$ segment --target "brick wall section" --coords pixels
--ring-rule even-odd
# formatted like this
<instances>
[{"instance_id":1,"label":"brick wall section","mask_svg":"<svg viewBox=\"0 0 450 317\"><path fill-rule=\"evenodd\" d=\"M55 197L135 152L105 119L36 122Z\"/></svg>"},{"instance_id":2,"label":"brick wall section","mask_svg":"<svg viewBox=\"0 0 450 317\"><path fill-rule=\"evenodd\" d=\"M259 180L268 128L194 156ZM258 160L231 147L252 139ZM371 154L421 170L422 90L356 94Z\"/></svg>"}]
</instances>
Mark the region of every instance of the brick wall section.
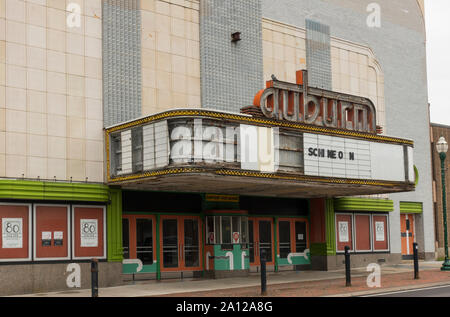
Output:
<instances>
[{"instance_id":1,"label":"brick wall section","mask_svg":"<svg viewBox=\"0 0 450 317\"><path fill-rule=\"evenodd\" d=\"M431 124L432 138L431 148L432 152L433 168L433 176L435 192L435 213L436 239L439 248L444 248L444 234L442 200L442 188L441 165L440 159L436 149L436 144L442 135L449 143L450 139L450 126ZM445 161L445 167L446 169L445 176L447 208L447 219L450 220L450 210L449 206L450 200L450 153L447 153L447 157ZM450 234L449 236L449 242L450 240Z\"/></svg>"}]
</instances>

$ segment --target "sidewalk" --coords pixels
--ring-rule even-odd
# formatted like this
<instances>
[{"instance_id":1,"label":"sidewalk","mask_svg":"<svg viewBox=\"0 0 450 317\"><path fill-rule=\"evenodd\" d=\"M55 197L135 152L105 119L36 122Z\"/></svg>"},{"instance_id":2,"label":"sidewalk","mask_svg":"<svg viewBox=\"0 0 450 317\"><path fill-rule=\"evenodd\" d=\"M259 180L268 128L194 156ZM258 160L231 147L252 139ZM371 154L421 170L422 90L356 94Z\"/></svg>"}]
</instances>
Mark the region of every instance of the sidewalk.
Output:
<instances>
[{"instance_id":1,"label":"sidewalk","mask_svg":"<svg viewBox=\"0 0 450 317\"><path fill-rule=\"evenodd\" d=\"M406 261L401 264L390 266L382 266L381 287L375 290L367 287L366 280L369 273L365 268L352 269L352 287L345 287L345 274L343 270L323 272L313 271L268 273L267 279L268 291L268 296L296 297L301 296L325 296L360 295L364 292L368 293L386 291L392 288L408 289L412 287L435 285L450 284L450 272L440 272L441 262L420 262L420 280L413 280L413 266L412 261ZM132 297L165 296L188 297L260 297L260 276L255 273L246 278L210 279L194 279L154 281L143 281L128 285L99 289L99 297ZM22 295L18 297L90 297L91 289L83 289L49 293Z\"/></svg>"}]
</instances>

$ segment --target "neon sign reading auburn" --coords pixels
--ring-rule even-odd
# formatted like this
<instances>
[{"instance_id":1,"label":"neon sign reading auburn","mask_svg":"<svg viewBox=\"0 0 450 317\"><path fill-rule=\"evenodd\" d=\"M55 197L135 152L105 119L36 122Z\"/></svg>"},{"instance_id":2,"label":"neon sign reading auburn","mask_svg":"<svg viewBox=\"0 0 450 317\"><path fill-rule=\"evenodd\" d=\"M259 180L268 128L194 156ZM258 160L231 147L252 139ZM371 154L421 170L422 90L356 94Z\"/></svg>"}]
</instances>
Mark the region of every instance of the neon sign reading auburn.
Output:
<instances>
[{"instance_id":1,"label":"neon sign reading auburn","mask_svg":"<svg viewBox=\"0 0 450 317\"><path fill-rule=\"evenodd\" d=\"M308 87L307 71L303 70L296 73L296 84L274 80L267 82L267 88L261 91L255 96L254 105L259 107L264 115L269 118L316 125L322 126L376 134L376 112L374 104L368 99L351 95L343 94L316 88Z\"/></svg>"}]
</instances>

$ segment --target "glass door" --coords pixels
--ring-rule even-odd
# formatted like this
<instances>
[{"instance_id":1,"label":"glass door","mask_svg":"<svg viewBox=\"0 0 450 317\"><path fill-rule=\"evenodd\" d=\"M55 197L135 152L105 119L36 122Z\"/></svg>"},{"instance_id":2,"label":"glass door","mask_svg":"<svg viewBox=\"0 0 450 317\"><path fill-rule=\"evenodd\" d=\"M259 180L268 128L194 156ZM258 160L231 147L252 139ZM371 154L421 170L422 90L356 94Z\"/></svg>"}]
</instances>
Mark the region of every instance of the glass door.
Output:
<instances>
[{"instance_id":1,"label":"glass door","mask_svg":"<svg viewBox=\"0 0 450 317\"><path fill-rule=\"evenodd\" d=\"M155 237L156 227L156 221L154 215L131 215L127 214L122 216L123 244L123 253L124 259L140 259L145 268L146 265L152 265L156 260L156 255L154 251L156 247L156 241Z\"/></svg>"},{"instance_id":2,"label":"glass door","mask_svg":"<svg viewBox=\"0 0 450 317\"><path fill-rule=\"evenodd\" d=\"M280 258L285 260L292 251L291 238L291 222L289 221L284 221L280 220L279 223L279 250Z\"/></svg>"},{"instance_id":3,"label":"glass door","mask_svg":"<svg viewBox=\"0 0 450 317\"><path fill-rule=\"evenodd\" d=\"M144 265L149 265L153 264L153 219L146 218L142 219L136 218L136 254L137 258L141 260Z\"/></svg>"},{"instance_id":4,"label":"glass door","mask_svg":"<svg viewBox=\"0 0 450 317\"><path fill-rule=\"evenodd\" d=\"M273 259L272 254L272 221L270 220L262 220L257 222L259 222L259 228L258 226L259 234L259 239L260 257L266 258L265 259L267 263L271 263Z\"/></svg>"},{"instance_id":5,"label":"glass door","mask_svg":"<svg viewBox=\"0 0 450 317\"><path fill-rule=\"evenodd\" d=\"M255 255L255 245L254 226L254 220L250 220L249 218L248 222L249 234L249 259L250 265L254 265L255 263L256 258Z\"/></svg>"},{"instance_id":6,"label":"glass door","mask_svg":"<svg viewBox=\"0 0 450 317\"><path fill-rule=\"evenodd\" d=\"M168 270L172 269L176 269L179 267L180 257L179 246L178 239L179 241L178 218L170 218L168 219L162 219L161 223L162 229L161 227L162 240L161 238L162 246L162 258L161 256L162 264L162 270L164 269Z\"/></svg>"},{"instance_id":7,"label":"glass door","mask_svg":"<svg viewBox=\"0 0 450 317\"><path fill-rule=\"evenodd\" d=\"M307 241L307 223L304 221L295 221L295 252L298 253L302 253L308 248Z\"/></svg>"},{"instance_id":8,"label":"glass door","mask_svg":"<svg viewBox=\"0 0 450 317\"><path fill-rule=\"evenodd\" d=\"M287 265L286 260L290 263L288 259L292 257L293 255L298 256L299 253L303 253L309 247L308 242L309 229L308 228L308 222L306 219L292 218L278 218L278 241L279 259L285 261L279 261L280 265Z\"/></svg>"},{"instance_id":9,"label":"glass door","mask_svg":"<svg viewBox=\"0 0 450 317\"><path fill-rule=\"evenodd\" d=\"M184 235L184 243L182 247L183 252L183 256L184 266L187 268L195 268L200 267L200 250L199 231L200 233L199 226L199 219L184 219L183 227Z\"/></svg>"},{"instance_id":10,"label":"glass door","mask_svg":"<svg viewBox=\"0 0 450 317\"><path fill-rule=\"evenodd\" d=\"M266 260L266 263L270 265L274 263L273 250L273 220L270 218L249 218L248 224L249 228L249 243L250 261L250 265L259 266L261 262L261 256L264 256Z\"/></svg>"},{"instance_id":11,"label":"glass door","mask_svg":"<svg viewBox=\"0 0 450 317\"><path fill-rule=\"evenodd\" d=\"M199 217L181 216L161 216L161 241L162 245L161 249L162 271L201 270L200 251L200 242L201 222Z\"/></svg>"}]
</instances>

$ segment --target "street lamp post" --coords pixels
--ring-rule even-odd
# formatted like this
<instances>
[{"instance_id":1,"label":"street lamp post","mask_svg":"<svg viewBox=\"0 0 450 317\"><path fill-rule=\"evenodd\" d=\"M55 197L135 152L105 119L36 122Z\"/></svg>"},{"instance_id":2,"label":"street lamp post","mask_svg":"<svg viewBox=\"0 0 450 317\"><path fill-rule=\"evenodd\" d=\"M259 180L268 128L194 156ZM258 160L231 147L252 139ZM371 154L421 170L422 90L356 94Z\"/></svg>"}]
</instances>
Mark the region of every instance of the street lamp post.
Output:
<instances>
[{"instance_id":1,"label":"street lamp post","mask_svg":"<svg viewBox=\"0 0 450 317\"><path fill-rule=\"evenodd\" d=\"M441 268L442 271L450 271L450 261L448 255L448 242L447 225L446 202L446 198L445 175L445 164L446 154L448 150L448 144L444 137L440 137L439 141L437 143L436 147L440 157L441 163L442 190L442 198L444 229L445 255L445 260Z\"/></svg>"}]
</instances>

